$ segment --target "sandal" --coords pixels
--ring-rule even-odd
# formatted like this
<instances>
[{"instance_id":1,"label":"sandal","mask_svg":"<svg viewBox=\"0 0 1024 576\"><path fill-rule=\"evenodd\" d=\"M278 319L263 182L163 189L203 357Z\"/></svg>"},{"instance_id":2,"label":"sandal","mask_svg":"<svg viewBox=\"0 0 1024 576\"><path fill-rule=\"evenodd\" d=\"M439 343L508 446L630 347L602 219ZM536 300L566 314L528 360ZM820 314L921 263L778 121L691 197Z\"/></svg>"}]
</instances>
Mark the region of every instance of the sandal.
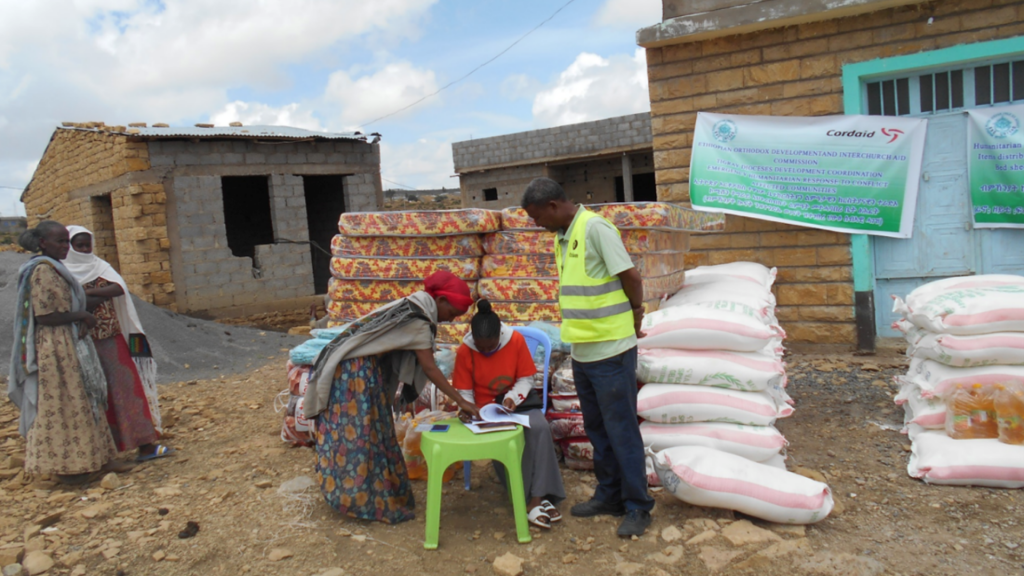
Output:
<instances>
[{"instance_id":1,"label":"sandal","mask_svg":"<svg viewBox=\"0 0 1024 576\"><path fill-rule=\"evenodd\" d=\"M550 519L543 505L539 505L530 510L528 517L529 524L545 529L551 529Z\"/></svg>"},{"instance_id":2,"label":"sandal","mask_svg":"<svg viewBox=\"0 0 1024 576\"><path fill-rule=\"evenodd\" d=\"M158 444L152 453L145 455L140 455L136 458L136 462L143 462L168 456L174 454L175 450L162 444Z\"/></svg>"},{"instance_id":3,"label":"sandal","mask_svg":"<svg viewBox=\"0 0 1024 576\"><path fill-rule=\"evenodd\" d=\"M555 506L551 502L547 500L542 500L541 505L548 516L551 523L558 522L562 520L562 516Z\"/></svg>"}]
</instances>

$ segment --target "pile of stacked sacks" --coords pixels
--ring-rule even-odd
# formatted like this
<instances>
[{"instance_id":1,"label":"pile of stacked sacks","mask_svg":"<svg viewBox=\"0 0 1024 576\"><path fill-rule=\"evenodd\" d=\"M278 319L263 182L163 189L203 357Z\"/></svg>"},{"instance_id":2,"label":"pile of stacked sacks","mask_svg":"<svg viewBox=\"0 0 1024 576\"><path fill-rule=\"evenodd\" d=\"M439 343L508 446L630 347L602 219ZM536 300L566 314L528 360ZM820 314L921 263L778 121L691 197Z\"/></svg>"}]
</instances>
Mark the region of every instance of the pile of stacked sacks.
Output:
<instances>
[{"instance_id":1,"label":"pile of stacked sacks","mask_svg":"<svg viewBox=\"0 0 1024 576\"><path fill-rule=\"evenodd\" d=\"M500 227L500 214L495 211L476 209L463 210L347 213L342 214L339 221L340 234L333 239L328 310L329 326L340 326L362 316L383 305L423 289L423 279L439 270L446 270L468 282L475 298L483 249L481 234L497 231ZM439 325L438 342L459 343L468 328L468 317L462 317L451 323Z\"/></svg>"},{"instance_id":2,"label":"pile of stacked sacks","mask_svg":"<svg viewBox=\"0 0 1024 576\"><path fill-rule=\"evenodd\" d=\"M786 471L784 456L786 440L774 426L775 420L792 414L782 359L784 334L774 315L775 298L771 292L776 272L759 264L743 262L698 268L688 271L683 289L644 319L637 374L642 386L638 394L638 415L644 419L640 430L651 457L649 461L650 482L662 484L675 495L690 504L728 508L774 522L809 523L825 519L834 504L828 486Z\"/></svg>"},{"instance_id":3,"label":"pile of stacked sacks","mask_svg":"<svg viewBox=\"0 0 1024 576\"><path fill-rule=\"evenodd\" d=\"M907 374L896 379L901 388L895 401L905 409L905 431L913 442L908 468L909 475L933 484L1019 488L1024 487L1024 389L1024 277L1011 275L983 275L945 279L927 284L911 292L905 300L894 297L894 311L902 316L893 326L905 334L911 363Z\"/></svg>"},{"instance_id":4,"label":"pile of stacked sacks","mask_svg":"<svg viewBox=\"0 0 1024 576\"><path fill-rule=\"evenodd\" d=\"M502 211L502 231L485 237L481 279L479 286L481 296L490 299L495 310L511 324L532 320L544 320L556 324L560 319L558 300L558 275L553 250L554 234L542 230L521 208L508 208ZM650 313L658 309L661 297L678 292L684 280L684 258L688 248L690 230L713 229L721 217L693 212L668 203L595 204L587 207L612 222L621 232L623 243L644 281L645 310ZM580 407L572 377L571 358L559 362L553 360L547 416L567 466L573 469L593 469L593 448L585 434Z\"/></svg>"},{"instance_id":5,"label":"pile of stacked sacks","mask_svg":"<svg viewBox=\"0 0 1024 576\"><path fill-rule=\"evenodd\" d=\"M299 446L309 446L314 443L313 432L310 421L305 417L303 411L304 397L308 389L310 375L317 356L333 337L330 333L315 334L313 338L291 350L286 367L288 384L288 389L279 393L276 409L285 413L282 424L281 439L285 442Z\"/></svg>"}]
</instances>

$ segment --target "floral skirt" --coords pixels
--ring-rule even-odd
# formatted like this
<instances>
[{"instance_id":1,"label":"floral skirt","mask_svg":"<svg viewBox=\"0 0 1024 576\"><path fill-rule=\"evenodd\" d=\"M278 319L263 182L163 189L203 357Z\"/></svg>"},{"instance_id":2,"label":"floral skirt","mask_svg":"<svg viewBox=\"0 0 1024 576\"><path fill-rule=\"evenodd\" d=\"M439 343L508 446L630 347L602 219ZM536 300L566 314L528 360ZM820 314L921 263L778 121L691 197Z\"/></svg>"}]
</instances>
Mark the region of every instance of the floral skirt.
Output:
<instances>
[{"instance_id":1,"label":"floral skirt","mask_svg":"<svg viewBox=\"0 0 1024 576\"><path fill-rule=\"evenodd\" d=\"M326 409L317 419L316 434L317 471L322 492L328 504L342 513L351 517L395 524L414 518L415 504L402 453L395 434L390 401L387 396L378 356L352 358L342 362L336 371Z\"/></svg>"}]
</instances>

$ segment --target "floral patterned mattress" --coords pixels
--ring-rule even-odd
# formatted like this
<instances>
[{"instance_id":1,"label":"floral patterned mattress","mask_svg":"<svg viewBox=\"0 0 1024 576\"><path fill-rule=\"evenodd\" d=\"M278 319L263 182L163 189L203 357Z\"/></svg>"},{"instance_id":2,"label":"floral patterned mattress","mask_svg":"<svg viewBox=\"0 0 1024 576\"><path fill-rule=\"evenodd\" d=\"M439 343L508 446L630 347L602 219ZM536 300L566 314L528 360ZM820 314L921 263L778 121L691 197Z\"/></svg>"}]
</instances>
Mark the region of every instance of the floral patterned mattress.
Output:
<instances>
[{"instance_id":1,"label":"floral patterned mattress","mask_svg":"<svg viewBox=\"0 0 1024 576\"><path fill-rule=\"evenodd\" d=\"M470 234L481 234L501 230L501 214L495 210L467 209L436 211L358 212L341 214L339 221L339 233L350 236L440 236Z\"/></svg>"},{"instance_id":2,"label":"floral patterned mattress","mask_svg":"<svg viewBox=\"0 0 1024 576\"><path fill-rule=\"evenodd\" d=\"M333 238L331 245L331 251L334 256L361 257L478 257L484 254L482 236L475 234L467 235L406 237L380 236L375 237L338 235Z\"/></svg>"},{"instance_id":3,"label":"floral patterned mattress","mask_svg":"<svg viewBox=\"0 0 1024 576\"><path fill-rule=\"evenodd\" d=\"M341 279L419 280L421 280L439 270L446 270L465 280L474 280L478 278L480 269L480 259L475 257L449 258L378 258L334 257L331 261L331 273L333 277Z\"/></svg>"}]
</instances>

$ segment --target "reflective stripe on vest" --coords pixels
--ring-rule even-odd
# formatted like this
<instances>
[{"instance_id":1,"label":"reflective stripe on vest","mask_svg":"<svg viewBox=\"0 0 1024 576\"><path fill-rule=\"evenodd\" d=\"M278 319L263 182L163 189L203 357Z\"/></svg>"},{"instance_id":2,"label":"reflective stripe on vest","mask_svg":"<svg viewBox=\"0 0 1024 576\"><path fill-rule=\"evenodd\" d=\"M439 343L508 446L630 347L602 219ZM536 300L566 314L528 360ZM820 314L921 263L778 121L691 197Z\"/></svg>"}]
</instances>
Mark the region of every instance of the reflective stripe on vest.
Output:
<instances>
[{"instance_id":1,"label":"reflective stripe on vest","mask_svg":"<svg viewBox=\"0 0 1024 576\"><path fill-rule=\"evenodd\" d=\"M564 342L579 343L618 340L634 334L632 309L619 278L611 277L597 279L587 276L585 263L587 222L593 218L601 218L596 214L580 207L581 212L576 219L568 244L567 254L563 255L561 244L556 238L555 245L556 263L559 271L560 283L560 293L559 300L562 318L561 338Z\"/></svg>"}]
</instances>

